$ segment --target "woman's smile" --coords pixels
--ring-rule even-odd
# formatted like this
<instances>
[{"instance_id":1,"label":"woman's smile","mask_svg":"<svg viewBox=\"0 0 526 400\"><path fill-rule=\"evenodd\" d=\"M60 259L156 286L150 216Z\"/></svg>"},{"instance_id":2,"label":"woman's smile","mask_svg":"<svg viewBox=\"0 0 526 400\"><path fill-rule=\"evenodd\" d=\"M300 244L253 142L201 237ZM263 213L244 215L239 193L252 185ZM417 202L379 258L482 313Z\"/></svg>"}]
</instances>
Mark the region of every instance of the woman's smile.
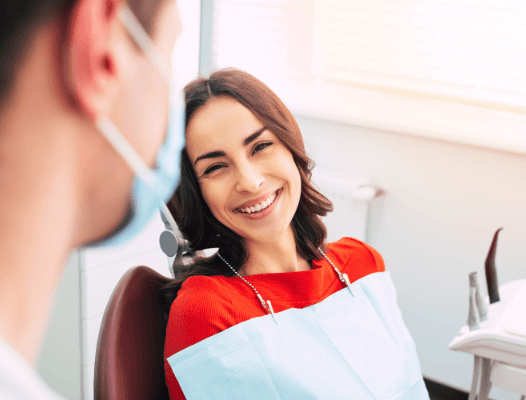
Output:
<instances>
[{"instance_id":1,"label":"woman's smile","mask_svg":"<svg viewBox=\"0 0 526 400\"><path fill-rule=\"evenodd\" d=\"M244 205L235 209L234 211L239 214L242 214L243 217L248 218L254 220L258 220L263 218L269 215L275 208L276 204L279 200L279 196L284 188L281 188L276 191L272 192L270 195L262 196L254 201L248 202Z\"/></svg>"}]
</instances>

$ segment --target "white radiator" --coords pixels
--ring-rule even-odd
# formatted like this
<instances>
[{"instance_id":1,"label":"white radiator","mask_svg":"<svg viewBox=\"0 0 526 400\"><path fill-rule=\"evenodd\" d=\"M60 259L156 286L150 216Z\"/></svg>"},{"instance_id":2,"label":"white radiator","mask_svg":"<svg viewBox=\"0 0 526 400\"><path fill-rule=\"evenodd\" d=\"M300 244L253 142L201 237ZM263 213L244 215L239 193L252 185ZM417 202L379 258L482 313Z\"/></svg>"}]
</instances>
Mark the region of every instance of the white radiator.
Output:
<instances>
[{"instance_id":1,"label":"white radiator","mask_svg":"<svg viewBox=\"0 0 526 400\"><path fill-rule=\"evenodd\" d=\"M313 172L312 181L322 194L326 196L333 203L334 211L323 218L328 234L328 242L333 242L338 240L342 237L352 237L366 242L368 238L369 216L370 203L374 198L383 194L383 190L377 187L370 185L368 179L362 178L345 177L331 171L316 168Z\"/></svg>"}]
</instances>

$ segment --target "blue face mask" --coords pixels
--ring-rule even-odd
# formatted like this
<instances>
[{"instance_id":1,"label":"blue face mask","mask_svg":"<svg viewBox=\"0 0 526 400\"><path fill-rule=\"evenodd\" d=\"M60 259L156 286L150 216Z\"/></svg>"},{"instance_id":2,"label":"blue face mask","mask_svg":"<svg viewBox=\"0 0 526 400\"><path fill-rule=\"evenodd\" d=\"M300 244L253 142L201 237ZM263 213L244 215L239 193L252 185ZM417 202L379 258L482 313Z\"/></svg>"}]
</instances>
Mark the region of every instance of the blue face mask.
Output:
<instances>
[{"instance_id":1,"label":"blue face mask","mask_svg":"<svg viewBox=\"0 0 526 400\"><path fill-rule=\"evenodd\" d=\"M175 222L165 204L174 193L179 176L179 158L181 150L184 145L184 108L171 104L167 131L165 141L158 153L155 170L150 169L111 121L106 117L101 117L96 121L97 127L136 173L133 185L132 209L123 224L107 237L96 243L91 243L87 247L105 247L119 245L127 242L144 229L156 212L160 209L167 227L174 232L178 232ZM122 21L132 36L164 78L170 88L169 69L146 33L129 8L125 6L119 16ZM170 93L170 99L173 100L173 93Z\"/></svg>"}]
</instances>

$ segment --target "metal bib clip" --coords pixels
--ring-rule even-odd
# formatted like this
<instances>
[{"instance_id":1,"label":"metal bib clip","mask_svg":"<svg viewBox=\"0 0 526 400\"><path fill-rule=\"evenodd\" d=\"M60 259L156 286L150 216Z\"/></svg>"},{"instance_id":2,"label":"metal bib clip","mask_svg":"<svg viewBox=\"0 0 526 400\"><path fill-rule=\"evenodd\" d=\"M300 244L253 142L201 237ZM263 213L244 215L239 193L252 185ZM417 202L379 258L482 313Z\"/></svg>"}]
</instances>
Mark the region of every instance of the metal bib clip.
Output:
<instances>
[{"instance_id":1,"label":"metal bib clip","mask_svg":"<svg viewBox=\"0 0 526 400\"><path fill-rule=\"evenodd\" d=\"M351 284L349 280L348 276L345 272L344 274L342 274L346 284L350 291L353 297L355 297L355 295L353 291L352 292Z\"/></svg>"},{"instance_id":2,"label":"metal bib clip","mask_svg":"<svg viewBox=\"0 0 526 400\"><path fill-rule=\"evenodd\" d=\"M272 318L273 318L275 323L278 324L278 323L275 317L274 311L271 304L270 300L267 300L267 303L269 308L271 312Z\"/></svg>"}]
</instances>

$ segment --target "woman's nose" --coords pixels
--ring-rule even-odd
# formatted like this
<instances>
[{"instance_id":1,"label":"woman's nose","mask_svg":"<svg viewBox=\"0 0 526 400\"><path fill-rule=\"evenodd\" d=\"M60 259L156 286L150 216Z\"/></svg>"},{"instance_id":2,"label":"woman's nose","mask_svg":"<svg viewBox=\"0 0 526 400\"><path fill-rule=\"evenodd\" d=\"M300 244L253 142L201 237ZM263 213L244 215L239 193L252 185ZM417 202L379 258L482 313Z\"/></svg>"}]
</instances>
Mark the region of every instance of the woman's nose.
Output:
<instances>
[{"instance_id":1,"label":"woman's nose","mask_svg":"<svg viewBox=\"0 0 526 400\"><path fill-rule=\"evenodd\" d=\"M246 165L239 169L237 174L236 189L240 192L246 191L249 192L254 192L258 190L260 186L264 183L265 179L263 175L255 168L249 165Z\"/></svg>"}]
</instances>

